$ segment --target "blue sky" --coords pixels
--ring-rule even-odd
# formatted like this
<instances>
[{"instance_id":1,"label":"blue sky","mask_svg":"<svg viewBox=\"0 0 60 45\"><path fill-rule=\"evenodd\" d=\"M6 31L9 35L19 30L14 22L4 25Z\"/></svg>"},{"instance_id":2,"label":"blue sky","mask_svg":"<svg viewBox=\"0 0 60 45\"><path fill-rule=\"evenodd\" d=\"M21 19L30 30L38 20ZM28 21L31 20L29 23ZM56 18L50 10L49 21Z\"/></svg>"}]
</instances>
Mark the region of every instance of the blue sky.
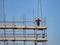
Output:
<instances>
[{"instance_id":1,"label":"blue sky","mask_svg":"<svg viewBox=\"0 0 60 45\"><path fill-rule=\"evenodd\" d=\"M46 18L47 23L47 27L48 27L47 31L48 35L48 45L59 45L60 43L60 34L59 36L60 30L60 23L59 25L60 21L59 18L60 20L60 0L42 0L42 4L43 8L42 7L43 11L43 16L46 16L47 20ZM33 14L32 16L33 11L32 11L34 7L34 10L35 14L34 12L35 16L34 16L36 19L37 15L37 0L5 0L5 10L6 20L12 20L12 16L15 16L15 19L18 20L22 20L22 17L25 16L26 16L26 20L33 20ZM3 20L2 11L2 0L0 0L0 20ZM39 16L40 18L40 15Z\"/></svg>"}]
</instances>

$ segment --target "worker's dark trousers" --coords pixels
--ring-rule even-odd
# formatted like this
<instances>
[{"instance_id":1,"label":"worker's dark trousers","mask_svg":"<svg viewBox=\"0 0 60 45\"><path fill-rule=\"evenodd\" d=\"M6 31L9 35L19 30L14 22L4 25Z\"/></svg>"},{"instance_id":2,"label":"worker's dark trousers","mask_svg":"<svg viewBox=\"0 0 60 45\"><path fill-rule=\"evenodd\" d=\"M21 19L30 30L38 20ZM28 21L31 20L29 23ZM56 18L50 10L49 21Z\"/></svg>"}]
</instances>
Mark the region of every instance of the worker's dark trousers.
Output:
<instances>
[{"instance_id":1,"label":"worker's dark trousers","mask_svg":"<svg viewBox=\"0 0 60 45\"><path fill-rule=\"evenodd\" d=\"M41 23L37 22L37 26L41 25L39 24Z\"/></svg>"}]
</instances>

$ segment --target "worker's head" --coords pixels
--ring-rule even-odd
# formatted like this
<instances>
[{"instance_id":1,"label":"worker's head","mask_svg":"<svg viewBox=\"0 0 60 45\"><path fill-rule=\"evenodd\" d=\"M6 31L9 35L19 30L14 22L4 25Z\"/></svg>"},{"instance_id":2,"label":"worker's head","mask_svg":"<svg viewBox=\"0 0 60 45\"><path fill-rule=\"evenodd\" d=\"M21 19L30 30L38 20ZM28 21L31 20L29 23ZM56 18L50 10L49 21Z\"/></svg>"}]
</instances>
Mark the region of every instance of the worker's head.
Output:
<instances>
[{"instance_id":1,"label":"worker's head","mask_svg":"<svg viewBox=\"0 0 60 45\"><path fill-rule=\"evenodd\" d=\"M36 18L36 20L40 20L40 18Z\"/></svg>"},{"instance_id":2,"label":"worker's head","mask_svg":"<svg viewBox=\"0 0 60 45\"><path fill-rule=\"evenodd\" d=\"M39 17L35 19L41 19Z\"/></svg>"},{"instance_id":3,"label":"worker's head","mask_svg":"<svg viewBox=\"0 0 60 45\"><path fill-rule=\"evenodd\" d=\"M41 22L42 21L39 17L38 19L37 17L36 22Z\"/></svg>"}]
</instances>

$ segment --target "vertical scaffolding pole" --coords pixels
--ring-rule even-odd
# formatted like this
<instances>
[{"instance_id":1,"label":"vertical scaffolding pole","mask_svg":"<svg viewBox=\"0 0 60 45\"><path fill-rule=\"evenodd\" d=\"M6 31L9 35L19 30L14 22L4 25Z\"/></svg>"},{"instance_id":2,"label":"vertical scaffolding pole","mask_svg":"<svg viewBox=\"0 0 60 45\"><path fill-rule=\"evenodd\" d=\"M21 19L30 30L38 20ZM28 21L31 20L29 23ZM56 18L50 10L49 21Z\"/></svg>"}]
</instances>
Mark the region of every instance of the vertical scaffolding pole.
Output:
<instances>
[{"instance_id":1,"label":"vertical scaffolding pole","mask_svg":"<svg viewBox=\"0 0 60 45\"><path fill-rule=\"evenodd\" d=\"M36 38L36 40L34 42L35 45L37 45L37 38L36 33L37 33L35 29L34 30L34 38ZM33 9L33 23L35 26L35 22L34 13L34 7ZM38 18L38 14L37 12L37 16Z\"/></svg>"},{"instance_id":2,"label":"vertical scaffolding pole","mask_svg":"<svg viewBox=\"0 0 60 45\"><path fill-rule=\"evenodd\" d=\"M42 38L44 38L44 33L42 29ZM44 41L43 40L42 45L44 45Z\"/></svg>"},{"instance_id":3,"label":"vertical scaffolding pole","mask_svg":"<svg viewBox=\"0 0 60 45\"><path fill-rule=\"evenodd\" d=\"M4 28L4 37L6 40L6 35L5 30ZM4 45L5 45L5 41L6 42L4 39Z\"/></svg>"},{"instance_id":4,"label":"vertical scaffolding pole","mask_svg":"<svg viewBox=\"0 0 60 45\"><path fill-rule=\"evenodd\" d=\"M34 32L36 40L34 41L35 43L35 45L37 45L37 30L34 30Z\"/></svg>"},{"instance_id":5,"label":"vertical scaffolding pole","mask_svg":"<svg viewBox=\"0 0 60 45\"><path fill-rule=\"evenodd\" d=\"M45 31L47 30L42 30L42 38L46 38L46 32ZM46 45L46 41L44 41L43 40L42 45Z\"/></svg>"},{"instance_id":6,"label":"vertical scaffolding pole","mask_svg":"<svg viewBox=\"0 0 60 45\"><path fill-rule=\"evenodd\" d=\"M38 0L38 4L37 8L38 6L37 11L37 17L39 17L39 12L41 16L41 20L42 18L42 0Z\"/></svg>"},{"instance_id":7,"label":"vertical scaffolding pole","mask_svg":"<svg viewBox=\"0 0 60 45\"><path fill-rule=\"evenodd\" d=\"M35 27L35 22L34 11L34 7L33 10L33 23Z\"/></svg>"},{"instance_id":8,"label":"vertical scaffolding pole","mask_svg":"<svg viewBox=\"0 0 60 45\"><path fill-rule=\"evenodd\" d=\"M8 40L6 40L6 45L9 45Z\"/></svg>"},{"instance_id":9,"label":"vertical scaffolding pole","mask_svg":"<svg viewBox=\"0 0 60 45\"><path fill-rule=\"evenodd\" d=\"M26 26L26 16L23 16L23 25Z\"/></svg>"},{"instance_id":10,"label":"vertical scaffolding pole","mask_svg":"<svg viewBox=\"0 0 60 45\"><path fill-rule=\"evenodd\" d=\"M15 32L13 28L13 34L14 40L13 41L13 45L15 45L15 36L14 32ZM13 24L12 24L15 28L15 17L13 15L13 22L12 20Z\"/></svg>"},{"instance_id":11,"label":"vertical scaffolding pole","mask_svg":"<svg viewBox=\"0 0 60 45\"><path fill-rule=\"evenodd\" d=\"M42 7L42 0L38 1L40 2L40 10L41 18L43 21L43 15L42 10L43 12ZM41 23L41 26L43 26L43 23Z\"/></svg>"},{"instance_id":12,"label":"vertical scaffolding pole","mask_svg":"<svg viewBox=\"0 0 60 45\"><path fill-rule=\"evenodd\" d=\"M38 0L37 4L38 2L37 11L37 19L39 16L39 0Z\"/></svg>"},{"instance_id":13,"label":"vertical scaffolding pole","mask_svg":"<svg viewBox=\"0 0 60 45\"><path fill-rule=\"evenodd\" d=\"M26 18L27 17L23 16L23 25L26 26ZM23 34L25 39L26 38L25 31L25 29L23 29ZM24 45L26 45L25 41L26 42L24 39Z\"/></svg>"},{"instance_id":14,"label":"vertical scaffolding pole","mask_svg":"<svg viewBox=\"0 0 60 45\"><path fill-rule=\"evenodd\" d=\"M3 5L2 9L3 7L3 12L2 10L3 14L2 13L3 16L3 21L4 25L3 23L4 26L6 24L6 20L5 11L5 5L4 7L5 1L3 0L3 4L2 2Z\"/></svg>"},{"instance_id":15,"label":"vertical scaffolding pole","mask_svg":"<svg viewBox=\"0 0 60 45\"><path fill-rule=\"evenodd\" d=\"M23 36L24 34L24 38L26 38L25 31L25 29L23 29L23 34L24 32ZM24 45L26 45L25 41L26 42L24 39Z\"/></svg>"},{"instance_id":16,"label":"vertical scaffolding pole","mask_svg":"<svg viewBox=\"0 0 60 45\"><path fill-rule=\"evenodd\" d=\"M2 2L2 8L3 12L2 10L3 20L3 25L7 26L5 25L6 23L6 19L5 12L5 8L4 3L5 5L5 0L2 0L3 4ZM6 36L5 30L4 28L4 36L6 40ZM4 41L4 45L5 45L5 42L7 41Z\"/></svg>"},{"instance_id":17,"label":"vertical scaffolding pole","mask_svg":"<svg viewBox=\"0 0 60 45\"><path fill-rule=\"evenodd\" d=\"M44 17L44 18L44 26L46 26L47 28L46 17ZM44 35L46 39L47 37L47 32L48 31L44 30L44 34L46 35ZM44 44L47 45L47 41L45 41Z\"/></svg>"}]
</instances>

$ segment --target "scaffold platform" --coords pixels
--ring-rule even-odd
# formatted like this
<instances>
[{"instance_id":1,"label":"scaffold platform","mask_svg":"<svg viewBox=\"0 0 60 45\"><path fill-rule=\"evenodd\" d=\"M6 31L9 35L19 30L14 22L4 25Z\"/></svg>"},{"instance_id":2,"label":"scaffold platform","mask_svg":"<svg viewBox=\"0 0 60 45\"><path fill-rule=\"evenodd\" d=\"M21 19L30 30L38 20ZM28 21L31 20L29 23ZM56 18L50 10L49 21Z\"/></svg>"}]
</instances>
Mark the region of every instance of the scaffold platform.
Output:
<instances>
[{"instance_id":1,"label":"scaffold platform","mask_svg":"<svg viewBox=\"0 0 60 45\"><path fill-rule=\"evenodd\" d=\"M0 38L0 41L33 41L42 42L47 41L47 38Z\"/></svg>"},{"instance_id":2,"label":"scaffold platform","mask_svg":"<svg viewBox=\"0 0 60 45\"><path fill-rule=\"evenodd\" d=\"M0 25L0 29L28 29L39 30L44 30L48 28L45 26L14 26L4 25Z\"/></svg>"}]
</instances>

